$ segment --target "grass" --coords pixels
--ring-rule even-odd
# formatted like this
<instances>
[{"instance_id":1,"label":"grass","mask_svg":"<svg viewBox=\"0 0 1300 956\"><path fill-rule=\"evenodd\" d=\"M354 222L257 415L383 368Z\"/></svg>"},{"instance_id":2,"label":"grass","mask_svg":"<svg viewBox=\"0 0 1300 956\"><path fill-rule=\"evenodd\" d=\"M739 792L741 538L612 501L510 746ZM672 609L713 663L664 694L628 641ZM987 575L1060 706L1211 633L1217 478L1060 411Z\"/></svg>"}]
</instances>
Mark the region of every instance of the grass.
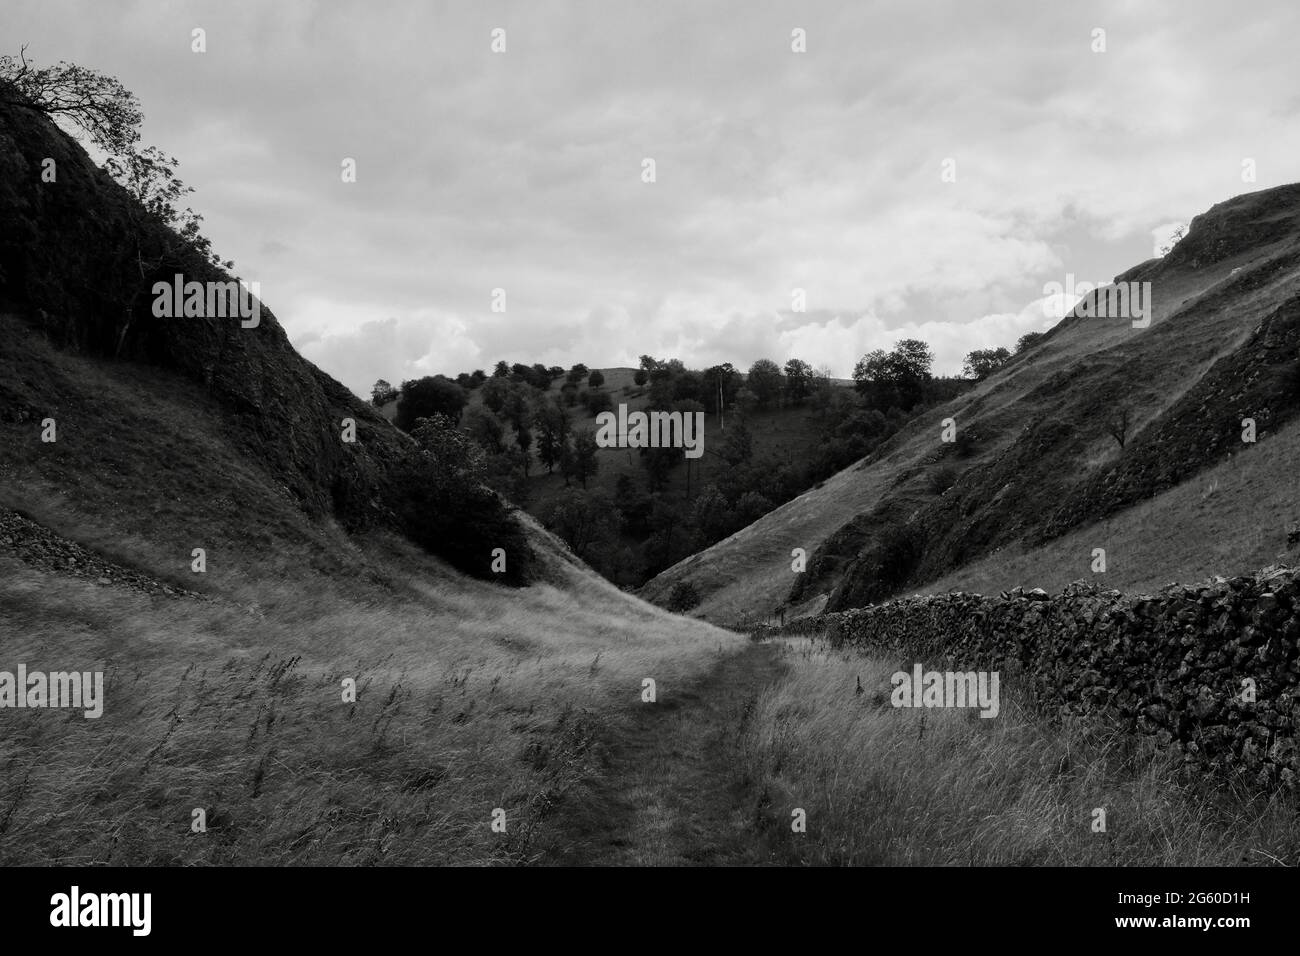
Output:
<instances>
[{"instance_id":1,"label":"grass","mask_svg":"<svg viewBox=\"0 0 1300 956\"><path fill-rule=\"evenodd\" d=\"M733 774L749 782L757 818L784 864L1044 866L1147 865L1183 866L1300 863L1296 797L1254 795L1226 785L1180 778L1177 756L1135 738L1080 723L1050 724L1003 682L1001 716L987 720L968 710L896 709L889 704L890 674L914 663L871 659L851 649L833 649L817 639L779 640L786 676L755 699L746 731L732 757ZM791 832L792 809L807 811L807 833ZM1106 810L1106 832L1092 832L1093 809Z\"/></svg>"},{"instance_id":2,"label":"grass","mask_svg":"<svg viewBox=\"0 0 1300 956\"><path fill-rule=\"evenodd\" d=\"M1250 572L1274 563L1297 563L1297 550L1286 542L1288 531L1300 521L1300 510L1296 506L1296 459L1300 451L1300 422L1291 422L1276 434L1263 436L1256 445L1243 445L1240 453L1175 488L1109 518L1036 548L1010 547L970 564L925 586L927 592L954 590L994 593L1016 586L1041 587L1052 593L1079 579L1128 592L1152 591L1171 582L1192 583L1217 574L1228 576ZM1093 548L1106 550L1107 570L1103 574L1091 571Z\"/></svg>"},{"instance_id":3,"label":"grass","mask_svg":"<svg viewBox=\"0 0 1300 956\"><path fill-rule=\"evenodd\" d=\"M538 586L514 595L466 581L459 590L439 586L437 599L366 603L282 583L264 588L258 606L159 599L46 575L6 562L0 590L5 668L105 670L105 715L97 720L52 710L7 710L0 757L0 862L7 864L470 864L531 861L534 834L559 796L586 772L601 712L619 698L635 699L643 675L667 685L733 638L611 596L596 581L577 603L554 587ZM206 809L208 833L190 832L193 809ZM491 832L491 812L506 809L507 833ZM342 702L344 677L356 680L356 704Z\"/></svg>"}]
</instances>

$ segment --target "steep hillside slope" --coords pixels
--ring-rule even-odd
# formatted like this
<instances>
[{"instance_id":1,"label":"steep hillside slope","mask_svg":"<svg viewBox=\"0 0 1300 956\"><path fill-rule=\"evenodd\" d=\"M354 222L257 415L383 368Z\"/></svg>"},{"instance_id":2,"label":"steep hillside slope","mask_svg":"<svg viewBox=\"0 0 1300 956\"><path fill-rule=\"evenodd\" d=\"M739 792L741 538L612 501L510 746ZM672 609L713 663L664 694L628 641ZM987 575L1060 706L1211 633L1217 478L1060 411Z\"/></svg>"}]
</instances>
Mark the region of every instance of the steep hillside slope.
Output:
<instances>
[{"instance_id":1,"label":"steep hillside slope","mask_svg":"<svg viewBox=\"0 0 1300 956\"><path fill-rule=\"evenodd\" d=\"M691 580L706 598L697 613L717 621L767 614L788 602L799 610L850 608L935 581L938 577L1018 543L1032 546L1125 512L1228 458L1259 454L1300 408L1297 359L1300 342L1300 187L1289 186L1236 197L1193 219L1188 235L1166 258L1141 264L1116 280L1151 283L1153 312L1149 328L1134 328L1129 319L1088 317L1078 309L1055 327L1036 347L969 393L915 421L871 457L707 551L681 562L645 586L643 595L659 601L676 580ZM1149 573L1166 580L1185 576L1182 569L1200 564L1189 546L1164 552ZM1228 564L1246 562L1257 550L1248 533L1221 543ZM1130 420L1122 449L1110 433L1108 425L1126 409ZM931 477L943 465L960 470L957 481L942 492ZM940 440L946 417L969 439L965 446ZM804 547L811 558L806 574L791 570L791 549ZM1241 442L1244 418L1254 418L1257 444Z\"/></svg>"}]
</instances>

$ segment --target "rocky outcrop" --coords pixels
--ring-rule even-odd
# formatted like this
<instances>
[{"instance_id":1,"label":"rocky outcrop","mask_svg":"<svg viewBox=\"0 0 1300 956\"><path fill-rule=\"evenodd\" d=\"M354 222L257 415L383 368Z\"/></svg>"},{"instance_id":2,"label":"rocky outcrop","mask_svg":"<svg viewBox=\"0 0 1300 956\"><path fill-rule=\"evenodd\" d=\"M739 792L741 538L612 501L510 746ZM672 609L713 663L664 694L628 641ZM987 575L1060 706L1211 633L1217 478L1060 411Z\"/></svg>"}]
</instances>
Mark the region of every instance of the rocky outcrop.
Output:
<instances>
[{"instance_id":1,"label":"rocky outcrop","mask_svg":"<svg viewBox=\"0 0 1300 956\"><path fill-rule=\"evenodd\" d=\"M151 290L156 281L172 282L178 272L188 281L227 283L232 278L181 244L167 225L146 215L133 197L92 162L79 144L37 111L0 103L0 309L22 315L34 336L43 336L56 346L124 363L143 363L171 370L207 390L230 431L267 473L268 481L282 483L306 512L314 516L333 514L348 528L393 520L387 502L387 465L408 442L373 408L297 354L273 313L263 303L257 326L245 328L237 318L160 318L153 315ZM0 391L0 421L28 421L39 412L20 392ZM355 420L357 442L340 441L342 419ZM47 167L55 171L52 183L42 179Z\"/></svg>"},{"instance_id":2,"label":"rocky outcrop","mask_svg":"<svg viewBox=\"0 0 1300 956\"><path fill-rule=\"evenodd\" d=\"M125 567L98 554L9 509L0 508L0 553L12 554L27 565L47 573L82 578L104 587L113 587L166 597L208 600L204 595L160 580L137 569Z\"/></svg>"}]
</instances>

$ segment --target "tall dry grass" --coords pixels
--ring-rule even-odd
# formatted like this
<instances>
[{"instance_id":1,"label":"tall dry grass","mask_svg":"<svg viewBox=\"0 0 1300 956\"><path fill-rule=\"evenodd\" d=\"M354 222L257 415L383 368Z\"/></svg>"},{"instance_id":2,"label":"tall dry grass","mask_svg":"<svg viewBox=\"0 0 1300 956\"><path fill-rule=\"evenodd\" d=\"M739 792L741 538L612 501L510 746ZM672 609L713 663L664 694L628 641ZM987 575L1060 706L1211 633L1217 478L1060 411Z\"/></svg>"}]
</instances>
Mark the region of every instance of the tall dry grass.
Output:
<instances>
[{"instance_id":1,"label":"tall dry grass","mask_svg":"<svg viewBox=\"0 0 1300 956\"><path fill-rule=\"evenodd\" d=\"M105 670L105 713L98 721L60 710L4 710L0 715L0 864L481 864L533 861L549 812L571 786L593 773L600 757L597 733L612 702L635 701L646 675L670 687L740 639L715 629L668 615L623 594L585 570L558 562L557 582L514 591L456 576L396 540L368 544L386 564L389 587L364 599L331 590L329 578L300 575L243 583L210 602L161 599L33 570L0 556L0 669ZM357 681L356 704L342 702L343 678ZM194 808L206 810L207 833L191 831ZM492 811L506 810L506 833L492 832Z\"/></svg>"},{"instance_id":2,"label":"tall dry grass","mask_svg":"<svg viewBox=\"0 0 1300 956\"><path fill-rule=\"evenodd\" d=\"M1192 782L1179 776L1177 756L1136 738L1075 723L1053 724L1030 709L1004 681L1000 716L981 719L975 710L892 708L890 675L915 663L872 659L807 638L782 641L787 676L756 699L735 758L737 774L751 783L759 820L787 862L864 865L1219 865L1300 863L1300 834L1295 825L1298 806L1294 796L1265 796L1206 781ZM807 810L807 834L791 833L792 809ZM1106 832L1093 832L1094 808L1105 809Z\"/></svg>"}]
</instances>

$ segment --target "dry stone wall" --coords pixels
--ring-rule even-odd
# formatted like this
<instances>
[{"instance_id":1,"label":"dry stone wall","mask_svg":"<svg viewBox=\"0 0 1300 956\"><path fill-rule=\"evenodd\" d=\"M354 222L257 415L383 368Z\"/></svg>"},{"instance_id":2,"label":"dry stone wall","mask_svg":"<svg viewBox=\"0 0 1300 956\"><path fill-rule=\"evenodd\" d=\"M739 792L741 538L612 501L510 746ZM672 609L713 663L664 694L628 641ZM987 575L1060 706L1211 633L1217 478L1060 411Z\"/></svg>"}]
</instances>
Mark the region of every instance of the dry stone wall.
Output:
<instances>
[{"instance_id":1,"label":"dry stone wall","mask_svg":"<svg viewBox=\"0 0 1300 956\"><path fill-rule=\"evenodd\" d=\"M823 616L820 621L832 641L901 652L933 668L945 663L955 670L1000 670L1017 675L1038 703L1065 713L1095 715L1118 721L1131 732L1156 736L1163 745L1180 747L1186 764L1217 773L1244 774L1259 786L1296 788L1300 783L1300 756L1294 739L1300 693L1300 569L1275 567L1255 574L1193 586L1172 585L1153 595L1128 596L1084 584L1073 584L1056 596L1018 589L994 597L962 593L918 597Z\"/></svg>"}]
</instances>

